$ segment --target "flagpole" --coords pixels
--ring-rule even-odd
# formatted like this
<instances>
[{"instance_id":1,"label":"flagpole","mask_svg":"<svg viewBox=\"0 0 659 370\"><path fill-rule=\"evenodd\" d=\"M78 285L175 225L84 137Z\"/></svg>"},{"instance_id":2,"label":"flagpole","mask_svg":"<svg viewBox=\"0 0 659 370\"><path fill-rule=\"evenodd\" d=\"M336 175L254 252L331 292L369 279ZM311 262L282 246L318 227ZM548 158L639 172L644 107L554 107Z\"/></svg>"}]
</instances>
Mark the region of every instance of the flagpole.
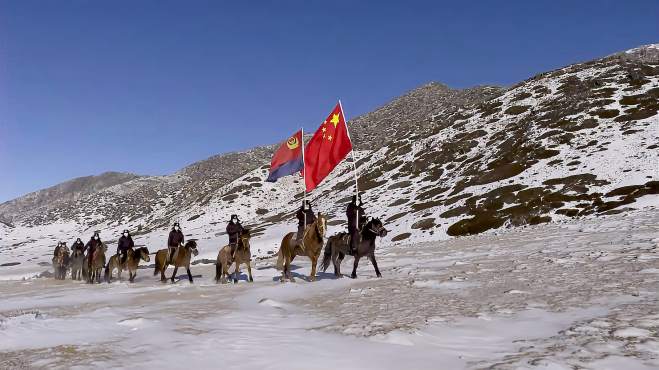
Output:
<instances>
[{"instance_id":1,"label":"flagpole","mask_svg":"<svg viewBox=\"0 0 659 370\"><path fill-rule=\"evenodd\" d=\"M354 155L354 147L353 142L350 136L348 125L348 121L342 106L341 100L339 98L339 104L344 120L346 128L347 135L351 142L351 157L353 165L353 170L355 185L355 191L357 196L359 195L358 180L356 165L356 161Z\"/></svg>"},{"instance_id":2,"label":"flagpole","mask_svg":"<svg viewBox=\"0 0 659 370\"><path fill-rule=\"evenodd\" d=\"M302 154L303 168L302 173L303 183L302 181L303 189L303 194L304 192L303 201L305 205L306 203L306 191L305 172L306 168L305 167L305 159L304 146L305 148L304 141L304 131L302 126L301 129L301 136Z\"/></svg>"}]
</instances>

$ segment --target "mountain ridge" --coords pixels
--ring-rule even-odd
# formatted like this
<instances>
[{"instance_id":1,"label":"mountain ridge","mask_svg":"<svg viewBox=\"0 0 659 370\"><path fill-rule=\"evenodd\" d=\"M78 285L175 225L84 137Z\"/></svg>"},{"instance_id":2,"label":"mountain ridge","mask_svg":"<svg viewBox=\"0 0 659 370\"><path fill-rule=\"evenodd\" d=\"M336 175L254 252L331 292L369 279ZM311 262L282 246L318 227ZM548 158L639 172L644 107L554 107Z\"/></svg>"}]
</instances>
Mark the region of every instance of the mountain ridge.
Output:
<instances>
[{"instance_id":1,"label":"mountain ridge","mask_svg":"<svg viewBox=\"0 0 659 370\"><path fill-rule=\"evenodd\" d=\"M483 233L495 233L500 229L582 218L601 217L647 207L659 207L659 150L659 56L645 50L653 46L543 72L504 90L471 90L476 94L465 103L458 92L448 92L442 85L427 84L356 120L352 127L363 127L361 145L355 152L359 186L369 216L381 218L391 233L382 240L385 245L422 242ZM266 182L272 146L252 149L239 154L214 156L168 176L136 178L76 199L22 214L11 220L13 228L0 224L0 257L5 258L26 258L36 263L48 255L54 243L101 229L106 242L126 228L134 231L137 243L160 249L172 222L180 220L187 236L197 238L202 251L198 258L213 259L225 241L224 226L229 214L237 214L253 232L253 254L262 258L275 252L283 234L296 228L294 214L303 196L303 183L298 176L287 176L274 183ZM315 210L328 216L329 234L345 229L344 209L354 191L354 176L350 157L338 166L307 198L313 201Z\"/></svg>"}]
</instances>

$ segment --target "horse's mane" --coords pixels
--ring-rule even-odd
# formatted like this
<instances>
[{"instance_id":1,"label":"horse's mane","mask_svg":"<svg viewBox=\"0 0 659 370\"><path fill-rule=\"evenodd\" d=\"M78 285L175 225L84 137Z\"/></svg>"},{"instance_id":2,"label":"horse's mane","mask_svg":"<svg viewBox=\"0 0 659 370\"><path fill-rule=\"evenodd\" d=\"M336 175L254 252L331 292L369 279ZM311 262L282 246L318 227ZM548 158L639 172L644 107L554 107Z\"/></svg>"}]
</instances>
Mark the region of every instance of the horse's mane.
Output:
<instances>
[{"instance_id":1,"label":"horse's mane","mask_svg":"<svg viewBox=\"0 0 659 370\"><path fill-rule=\"evenodd\" d=\"M317 224L321 218L325 218L327 217L323 214L319 212L318 215L318 216L314 222L311 224Z\"/></svg>"},{"instance_id":2,"label":"horse's mane","mask_svg":"<svg viewBox=\"0 0 659 370\"><path fill-rule=\"evenodd\" d=\"M143 246L144 247L141 247L134 249L133 254L139 257L142 251L146 252L146 254L149 254L148 248Z\"/></svg>"},{"instance_id":3,"label":"horse's mane","mask_svg":"<svg viewBox=\"0 0 659 370\"><path fill-rule=\"evenodd\" d=\"M319 235L318 228L317 228L319 223L321 219L325 219L325 215L319 212L318 216L314 222L311 224L314 226L314 230L316 238L317 238L318 242L323 243L324 241L321 235Z\"/></svg>"},{"instance_id":4,"label":"horse's mane","mask_svg":"<svg viewBox=\"0 0 659 370\"><path fill-rule=\"evenodd\" d=\"M185 245L184 247L187 248L196 248L197 245L196 240L188 240Z\"/></svg>"}]
</instances>

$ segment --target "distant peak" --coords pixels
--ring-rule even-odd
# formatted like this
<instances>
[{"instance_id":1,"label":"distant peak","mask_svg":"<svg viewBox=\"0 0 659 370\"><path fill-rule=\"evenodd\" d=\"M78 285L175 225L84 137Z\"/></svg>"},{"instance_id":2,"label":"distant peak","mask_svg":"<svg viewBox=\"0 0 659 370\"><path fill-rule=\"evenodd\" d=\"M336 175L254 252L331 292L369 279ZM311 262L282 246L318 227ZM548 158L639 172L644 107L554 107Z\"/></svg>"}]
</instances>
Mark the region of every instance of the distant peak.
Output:
<instances>
[{"instance_id":1,"label":"distant peak","mask_svg":"<svg viewBox=\"0 0 659 370\"><path fill-rule=\"evenodd\" d=\"M641 46L625 51L625 53L630 54L646 51L651 50L655 50L659 51L659 43L653 43L655 44L650 44Z\"/></svg>"},{"instance_id":2,"label":"distant peak","mask_svg":"<svg viewBox=\"0 0 659 370\"><path fill-rule=\"evenodd\" d=\"M659 43L650 44L641 46L618 53L614 54L613 57L618 57L624 59L630 59L653 63L659 62Z\"/></svg>"}]
</instances>

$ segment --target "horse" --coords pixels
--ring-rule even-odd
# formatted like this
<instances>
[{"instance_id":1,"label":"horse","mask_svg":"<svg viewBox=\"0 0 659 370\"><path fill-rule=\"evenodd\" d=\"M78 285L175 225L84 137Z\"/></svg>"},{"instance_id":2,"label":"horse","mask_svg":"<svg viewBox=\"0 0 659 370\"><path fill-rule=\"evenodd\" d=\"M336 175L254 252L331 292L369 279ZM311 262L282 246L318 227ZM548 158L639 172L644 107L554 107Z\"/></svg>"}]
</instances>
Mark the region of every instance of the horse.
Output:
<instances>
[{"instance_id":1,"label":"horse","mask_svg":"<svg viewBox=\"0 0 659 370\"><path fill-rule=\"evenodd\" d=\"M250 231L245 228L239 237L237 246L232 257L231 252L231 245L226 245L219 251L216 262L216 273L215 280L217 284L220 280L223 284L227 282L227 277L230 277L229 270L232 263L235 262L235 266L233 282L237 283L240 272L239 268L242 263L246 263L248 272L249 282L253 282L251 267L251 253L249 241L251 237Z\"/></svg>"},{"instance_id":2,"label":"horse","mask_svg":"<svg viewBox=\"0 0 659 370\"><path fill-rule=\"evenodd\" d=\"M71 272L71 280L81 280L83 276L83 268L85 264L85 260L84 251L80 249L75 248L72 255L70 260Z\"/></svg>"},{"instance_id":3,"label":"horse","mask_svg":"<svg viewBox=\"0 0 659 370\"><path fill-rule=\"evenodd\" d=\"M185 267L190 283L193 283L193 278L190 269L191 256L198 256L197 244L195 239L193 239L188 241L185 245L177 248L172 257L174 269L171 279L172 284L174 282L177 271L179 267ZM154 275L155 277L160 271L161 275L161 281L165 283L166 279L165 272L170 263L167 259L168 249L161 249L156 253Z\"/></svg>"},{"instance_id":4,"label":"horse","mask_svg":"<svg viewBox=\"0 0 659 370\"><path fill-rule=\"evenodd\" d=\"M52 261L54 272L55 279L61 280L65 279L68 268L69 262L69 250L67 246L63 242L57 249L56 254L53 258Z\"/></svg>"},{"instance_id":5,"label":"horse","mask_svg":"<svg viewBox=\"0 0 659 370\"><path fill-rule=\"evenodd\" d=\"M100 243L102 244L95 248L92 257L91 269L88 272L88 283L101 282L101 274L106 264L106 259L105 252L107 251L107 247L104 243Z\"/></svg>"},{"instance_id":6,"label":"horse","mask_svg":"<svg viewBox=\"0 0 659 370\"><path fill-rule=\"evenodd\" d=\"M113 270L116 268L118 272L118 278L121 282L121 275L123 270L128 270L129 274L129 282L134 282L134 280L140 259L146 262L150 262L149 252L146 247L141 247L135 250L129 249L127 253L126 261L122 264L120 263L121 255L114 255L110 258L105 270L105 281L111 283Z\"/></svg>"},{"instance_id":7,"label":"horse","mask_svg":"<svg viewBox=\"0 0 659 370\"><path fill-rule=\"evenodd\" d=\"M375 241L378 236L383 237L387 235L387 231L380 220L376 218L369 221L364 226L361 231L361 239L357 245L357 252L354 258L354 264L351 276L353 279L357 277L356 273L359 261L361 257L367 256L373 265L376 273L377 277L381 277L375 257ZM343 232L329 237L325 247L324 256L320 267L324 273L329 266L330 261L334 263L334 275L339 278L342 277L340 270L340 266L343 259L350 252L350 234Z\"/></svg>"},{"instance_id":8,"label":"horse","mask_svg":"<svg viewBox=\"0 0 659 370\"><path fill-rule=\"evenodd\" d=\"M297 243L294 237L296 233L292 232L285 235L281 242L280 248L278 254L277 269L282 270L282 276L281 281L283 282L287 279L292 282L294 281L290 269L291 263L296 256L306 256L310 258L312 264L309 279L311 281L315 281L316 269L317 262L324 243L324 238L327 228L327 218L319 212L316 221L307 226L305 230L301 245Z\"/></svg>"}]
</instances>

